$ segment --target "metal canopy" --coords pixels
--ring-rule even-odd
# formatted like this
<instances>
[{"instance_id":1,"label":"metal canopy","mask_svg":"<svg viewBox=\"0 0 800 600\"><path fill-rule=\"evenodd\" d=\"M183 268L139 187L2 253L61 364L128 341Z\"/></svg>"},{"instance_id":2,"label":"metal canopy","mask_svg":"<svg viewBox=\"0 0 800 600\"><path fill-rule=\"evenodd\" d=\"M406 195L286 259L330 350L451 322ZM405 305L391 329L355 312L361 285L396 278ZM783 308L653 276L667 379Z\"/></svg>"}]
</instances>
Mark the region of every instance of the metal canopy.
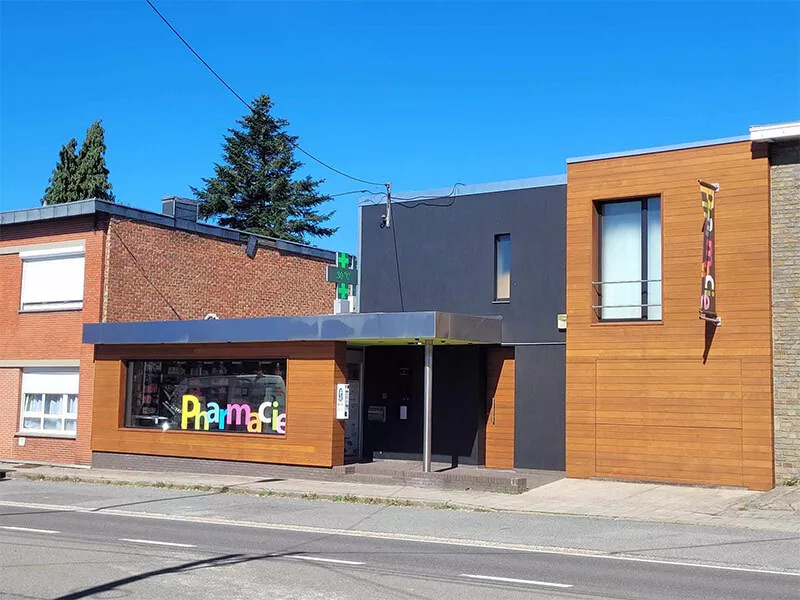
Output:
<instances>
[{"instance_id":1,"label":"metal canopy","mask_svg":"<svg viewBox=\"0 0 800 600\"><path fill-rule=\"evenodd\" d=\"M430 341L437 344L496 344L501 342L502 325L500 316L478 316L430 311L392 313L359 313L294 317L272 317L237 319L110 323L88 323L83 326L83 343L116 345L133 344L188 344L254 342L341 341L362 345L381 344L392 345Z\"/></svg>"}]
</instances>

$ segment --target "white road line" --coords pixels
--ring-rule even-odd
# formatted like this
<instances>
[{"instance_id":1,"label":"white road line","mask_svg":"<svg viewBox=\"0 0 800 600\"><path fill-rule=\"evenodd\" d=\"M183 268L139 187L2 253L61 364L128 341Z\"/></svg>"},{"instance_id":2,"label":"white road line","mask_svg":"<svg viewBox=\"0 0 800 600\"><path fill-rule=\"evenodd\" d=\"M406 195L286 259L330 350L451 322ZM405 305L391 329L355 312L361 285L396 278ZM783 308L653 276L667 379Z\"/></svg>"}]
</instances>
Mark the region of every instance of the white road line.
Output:
<instances>
[{"instance_id":1,"label":"white road line","mask_svg":"<svg viewBox=\"0 0 800 600\"><path fill-rule=\"evenodd\" d=\"M599 550L518 544L454 538L441 538L416 534L391 533L360 530L348 530L322 527L272 523L264 523L208 517L202 517L107 509L99 510L80 506L8 501L0 500L0 506L5 506L67 512L100 514L143 519L175 521L268 530L310 533L350 537L392 540L455 546L476 547L503 550L511 550L530 553L569 556L593 559L627 561L719 570L770 575L800 577L800 571L785 571L717 564L672 561L627 555L611 555Z\"/></svg>"},{"instance_id":2,"label":"white road line","mask_svg":"<svg viewBox=\"0 0 800 600\"><path fill-rule=\"evenodd\" d=\"M292 556L289 558L310 561L329 563L341 564L348 565L364 565L364 562L352 561L326 558L310 556Z\"/></svg>"},{"instance_id":3,"label":"white road line","mask_svg":"<svg viewBox=\"0 0 800 600\"><path fill-rule=\"evenodd\" d=\"M569 588L574 587L570 584L567 584L529 580L484 575L462 574L460 575L463 577L480 580L492 581L497 582L512 583L532 585L562 588Z\"/></svg>"},{"instance_id":4,"label":"white road line","mask_svg":"<svg viewBox=\"0 0 800 600\"><path fill-rule=\"evenodd\" d=\"M156 545L161 546L165 546L187 548L193 548L197 546L193 544L187 544L168 542L152 540L138 539L123 538L119 538L118 541L131 542L135 543Z\"/></svg>"},{"instance_id":5,"label":"white road line","mask_svg":"<svg viewBox=\"0 0 800 600\"><path fill-rule=\"evenodd\" d=\"M57 534L61 533L60 531L52 530L41 529L21 527L5 526L0 526L0 529L11 531L27 532L38 533L53 534Z\"/></svg>"}]
</instances>

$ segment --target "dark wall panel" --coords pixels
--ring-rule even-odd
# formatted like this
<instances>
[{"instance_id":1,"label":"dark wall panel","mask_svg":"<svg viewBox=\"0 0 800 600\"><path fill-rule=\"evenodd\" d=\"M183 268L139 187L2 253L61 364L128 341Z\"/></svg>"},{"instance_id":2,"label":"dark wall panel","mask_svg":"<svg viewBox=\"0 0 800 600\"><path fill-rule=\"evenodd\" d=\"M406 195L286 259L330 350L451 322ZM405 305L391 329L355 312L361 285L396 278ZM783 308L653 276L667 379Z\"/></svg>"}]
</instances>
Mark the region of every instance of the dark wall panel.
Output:
<instances>
[{"instance_id":1,"label":"dark wall panel","mask_svg":"<svg viewBox=\"0 0 800 600\"><path fill-rule=\"evenodd\" d=\"M424 387L424 349L420 346L380 347L366 348L364 393L365 411L364 434L364 454L365 458L378 457L383 453L390 456L419 456L422 450ZM484 390L484 350L478 346L436 346L434 350L433 414L432 426L433 455L455 461L475 464L482 461L483 421L485 417ZM386 406L386 423L369 421L366 416L369 406ZM400 419L400 408L407 405L407 420Z\"/></svg>"},{"instance_id":2,"label":"dark wall panel","mask_svg":"<svg viewBox=\"0 0 800 600\"><path fill-rule=\"evenodd\" d=\"M516 365L515 393L516 397L515 430L515 466L519 468L565 470L565 345L550 346L519 346L515 347Z\"/></svg>"},{"instance_id":3,"label":"dark wall panel","mask_svg":"<svg viewBox=\"0 0 800 600\"><path fill-rule=\"evenodd\" d=\"M379 228L385 205L363 206L361 217L361 312L434 310L503 317L503 343L555 343L561 346L516 346L515 424L515 462L518 467L564 469L565 333L557 329L557 314L565 313L566 185L553 186L496 192L429 201L440 206L394 204L392 229ZM438 394L435 401L434 452L442 450L441 443L463 452L464 439L450 440L446 423L467 417L453 396ZM508 303L494 302L494 235L511 233L511 297ZM470 368L462 368L453 380L460 394L467 394L474 384ZM483 442L477 434L471 455L482 463L481 448ZM413 436L405 439L406 444L422 443L415 426ZM471 431L470 427L459 421L458 431ZM476 372L486 374L484 359ZM421 411L422 373L418 379ZM472 363L463 356L459 361L464 365ZM485 407L485 397L475 401ZM418 363L422 369L422 349ZM484 381L476 389L483 391ZM481 415L479 431L484 426Z\"/></svg>"},{"instance_id":4,"label":"dark wall panel","mask_svg":"<svg viewBox=\"0 0 800 600\"><path fill-rule=\"evenodd\" d=\"M564 333L557 330L557 314L565 312L565 224L566 186L560 185L458 197L450 206L394 205L392 229L380 229L380 222L386 208L381 204L362 207L361 239L361 312L436 310L474 314L497 314L503 316L503 342L564 341ZM494 235L511 233L511 298L509 303L494 303Z\"/></svg>"}]
</instances>

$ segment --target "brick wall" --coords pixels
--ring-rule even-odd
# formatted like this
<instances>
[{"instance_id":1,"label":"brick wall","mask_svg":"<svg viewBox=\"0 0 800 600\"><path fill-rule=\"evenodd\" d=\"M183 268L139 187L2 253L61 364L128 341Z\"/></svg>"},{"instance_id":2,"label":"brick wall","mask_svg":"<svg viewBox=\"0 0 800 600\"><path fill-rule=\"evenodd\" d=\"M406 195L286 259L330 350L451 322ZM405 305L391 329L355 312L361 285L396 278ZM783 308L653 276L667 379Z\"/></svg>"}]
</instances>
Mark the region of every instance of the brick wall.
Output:
<instances>
[{"instance_id":1,"label":"brick wall","mask_svg":"<svg viewBox=\"0 0 800 600\"><path fill-rule=\"evenodd\" d=\"M0 405L6 418L0 420L0 459L19 461L39 461L68 464L81 463L89 464L90 456L82 456L77 447L78 439L67 439L25 436L21 438L15 435L19 425L21 390L21 369L9 368L0 368ZM81 394L83 390L79 388L79 406L86 401ZM19 445L20 438L24 440L24 446Z\"/></svg>"},{"instance_id":2,"label":"brick wall","mask_svg":"<svg viewBox=\"0 0 800 600\"><path fill-rule=\"evenodd\" d=\"M800 478L800 217L800 141L772 144L770 151L771 175L771 189L773 316L773 377L775 452L775 474L777 484L795 476Z\"/></svg>"},{"instance_id":3,"label":"brick wall","mask_svg":"<svg viewBox=\"0 0 800 600\"><path fill-rule=\"evenodd\" d=\"M221 318L234 318L282 315L326 314L331 312L334 298L334 285L325 281L325 261L260 247L254 259L246 257L244 245L145 223L113 218L109 226L107 260L107 281L104 300L106 321L201 319L209 313L215 313Z\"/></svg>"},{"instance_id":4,"label":"brick wall","mask_svg":"<svg viewBox=\"0 0 800 600\"><path fill-rule=\"evenodd\" d=\"M49 438L25 436L25 446L19 446L17 435L21 398L21 370L17 368L0 368L0 414L7 415L0 425L0 459L42 461L64 463L90 464L91 411L93 387L93 347L81 344L83 322L99 322L103 281L102 271L105 235L105 221L92 215L54 221L4 226L0 235L0 247L80 240L85 240L85 276L83 309L79 311L64 311L33 313L20 313L22 262L18 254L0 254L0 360L10 361L63 359L80 361L80 374L77 433L75 439Z\"/></svg>"}]
</instances>

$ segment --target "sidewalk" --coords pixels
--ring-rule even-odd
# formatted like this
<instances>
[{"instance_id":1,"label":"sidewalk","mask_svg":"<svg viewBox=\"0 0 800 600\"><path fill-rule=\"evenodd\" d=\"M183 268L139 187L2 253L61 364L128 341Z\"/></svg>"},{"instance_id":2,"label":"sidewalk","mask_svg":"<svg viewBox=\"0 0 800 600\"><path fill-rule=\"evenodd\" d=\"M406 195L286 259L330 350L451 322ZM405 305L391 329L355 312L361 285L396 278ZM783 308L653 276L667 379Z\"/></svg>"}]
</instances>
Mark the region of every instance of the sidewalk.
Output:
<instances>
[{"instance_id":1,"label":"sidewalk","mask_svg":"<svg viewBox=\"0 0 800 600\"><path fill-rule=\"evenodd\" d=\"M296 497L319 500L395 505L414 505L437 508L567 515L640 521L729 526L756 529L800 533L800 487L780 486L769 492L754 492L740 489L696 487L571 479L561 479L518 494L510 494L471 490L453 490L350 482L168 472L158 472L40 466L25 467L13 472L12 478L181 488L223 492Z\"/></svg>"}]
</instances>

